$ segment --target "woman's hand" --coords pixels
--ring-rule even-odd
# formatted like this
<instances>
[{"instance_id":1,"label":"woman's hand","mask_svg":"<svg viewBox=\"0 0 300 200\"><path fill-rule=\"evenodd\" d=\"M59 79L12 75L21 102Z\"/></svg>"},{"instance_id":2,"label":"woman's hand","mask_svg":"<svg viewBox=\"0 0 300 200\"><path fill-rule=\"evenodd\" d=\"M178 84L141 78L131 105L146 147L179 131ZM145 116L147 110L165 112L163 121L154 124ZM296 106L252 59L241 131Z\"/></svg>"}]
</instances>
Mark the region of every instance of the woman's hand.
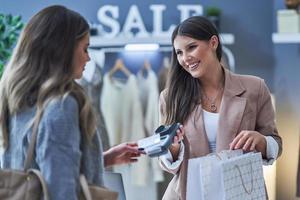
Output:
<instances>
[{"instance_id":1,"label":"woman's hand","mask_svg":"<svg viewBox=\"0 0 300 200\"><path fill-rule=\"evenodd\" d=\"M263 135L256 131L249 131L243 130L238 134L230 144L230 150L238 149L242 149L247 152L256 150L262 153L263 158L267 157L266 156L266 148L267 144L266 139Z\"/></svg>"},{"instance_id":2,"label":"woman's hand","mask_svg":"<svg viewBox=\"0 0 300 200\"><path fill-rule=\"evenodd\" d=\"M178 158L178 156L180 148L180 144L183 139L185 134L183 129L183 125L180 125L179 129L175 132L177 132L177 134L174 138L173 142L169 148L170 151L172 155L173 159L173 161L176 161Z\"/></svg>"},{"instance_id":3,"label":"woman's hand","mask_svg":"<svg viewBox=\"0 0 300 200\"><path fill-rule=\"evenodd\" d=\"M114 165L126 164L135 162L139 161L137 159L141 154L139 150L138 151L138 147L137 143L133 142L129 142L127 143L123 143L110 148L110 149L105 152L104 153L104 166L107 167Z\"/></svg>"}]
</instances>

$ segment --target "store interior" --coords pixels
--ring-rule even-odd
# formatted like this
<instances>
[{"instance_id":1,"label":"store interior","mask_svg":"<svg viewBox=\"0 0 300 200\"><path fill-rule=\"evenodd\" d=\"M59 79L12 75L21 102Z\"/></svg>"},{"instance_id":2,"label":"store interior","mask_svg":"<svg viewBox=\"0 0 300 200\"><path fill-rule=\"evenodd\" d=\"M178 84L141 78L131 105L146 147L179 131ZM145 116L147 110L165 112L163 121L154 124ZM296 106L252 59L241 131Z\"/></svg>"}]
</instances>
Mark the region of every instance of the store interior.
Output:
<instances>
[{"instance_id":1,"label":"store interior","mask_svg":"<svg viewBox=\"0 0 300 200\"><path fill-rule=\"evenodd\" d=\"M86 68L83 78L79 81L86 89L91 98L98 116L107 127L99 126L104 149L116 144L130 140L137 140L152 134L158 124L158 96L165 86L166 72L171 68L170 59L172 49L170 34L176 24L188 17L194 15L208 15L208 9L214 8L218 13L218 28L223 46L223 64L235 73L254 75L263 78L271 91L276 114L277 127L283 140L283 152L280 158L271 166L264 167L264 174L270 200L300 200L300 148L299 144L300 138L300 37L300 0L297 8L288 8L287 1L281 0L268 1L254 0L233 0L229 1L213 0L136 1L132 0L125 1L109 0L100 1L92 0L85 1L79 0L68 1L60 0L36 1L32 0L24 1L19 0L11 1L0 0L0 14L20 15L22 23L26 23L33 14L47 6L57 4L63 5L80 13L90 22L91 30L90 47L89 51L91 59ZM161 199L164 191L172 175L163 172L159 167L156 159L143 157L137 165L121 166L110 170L122 173L126 196L130 200L140 199L149 200ZM110 115L111 109L122 109L127 106L135 106L134 112L129 117L121 119L135 128L125 130L116 130L114 125L116 118ZM117 89L125 89L119 97L113 93L107 82L109 77L114 77ZM293 20L286 19L287 15L294 15ZM112 106L111 98L116 98ZM137 135L130 135L135 131ZM139 45L133 47L129 45Z\"/></svg>"}]
</instances>

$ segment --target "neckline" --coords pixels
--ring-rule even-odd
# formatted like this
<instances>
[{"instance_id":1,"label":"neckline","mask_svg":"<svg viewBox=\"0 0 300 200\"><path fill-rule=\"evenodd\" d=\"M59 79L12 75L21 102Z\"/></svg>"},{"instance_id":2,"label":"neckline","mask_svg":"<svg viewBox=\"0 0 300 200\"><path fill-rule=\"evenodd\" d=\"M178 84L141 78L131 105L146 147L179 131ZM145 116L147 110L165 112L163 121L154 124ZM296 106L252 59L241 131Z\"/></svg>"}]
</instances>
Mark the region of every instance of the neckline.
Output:
<instances>
[{"instance_id":1,"label":"neckline","mask_svg":"<svg viewBox=\"0 0 300 200\"><path fill-rule=\"evenodd\" d=\"M210 112L202 108L203 112L208 114L215 115L219 115L221 113L218 113Z\"/></svg>"}]
</instances>

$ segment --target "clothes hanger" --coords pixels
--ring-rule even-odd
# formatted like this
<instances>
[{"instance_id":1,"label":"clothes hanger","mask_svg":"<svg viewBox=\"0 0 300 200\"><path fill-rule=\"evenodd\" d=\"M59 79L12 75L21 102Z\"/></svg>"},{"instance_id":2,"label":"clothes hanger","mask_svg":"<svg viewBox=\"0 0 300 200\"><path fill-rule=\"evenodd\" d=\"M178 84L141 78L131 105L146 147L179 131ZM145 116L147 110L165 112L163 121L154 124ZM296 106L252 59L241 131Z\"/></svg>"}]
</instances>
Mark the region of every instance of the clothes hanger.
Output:
<instances>
[{"instance_id":1,"label":"clothes hanger","mask_svg":"<svg viewBox=\"0 0 300 200\"><path fill-rule=\"evenodd\" d=\"M117 71L121 71L122 72L128 77L132 74L131 73L128 69L124 64L122 60L123 59L118 58L120 59L117 59L113 67L109 72L109 77L112 78L112 77Z\"/></svg>"},{"instance_id":2,"label":"clothes hanger","mask_svg":"<svg viewBox=\"0 0 300 200\"><path fill-rule=\"evenodd\" d=\"M150 63L148 59L146 59L145 61L144 59L144 64L142 68L140 70L142 75L143 74L144 75L148 73L152 68Z\"/></svg>"},{"instance_id":3,"label":"clothes hanger","mask_svg":"<svg viewBox=\"0 0 300 200\"><path fill-rule=\"evenodd\" d=\"M166 56L163 58L163 67L168 68L170 68L171 64L170 62L170 58Z\"/></svg>"},{"instance_id":4,"label":"clothes hanger","mask_svg":"<svg viewBox=\"0 0 300 200\"><path fill-rule=\"evenodd\" d=\"M147 70L151 70L151 65L149 61L149 60L146 59L144 62L144 64L143 69Z\"/></svg>"}]
</instances>

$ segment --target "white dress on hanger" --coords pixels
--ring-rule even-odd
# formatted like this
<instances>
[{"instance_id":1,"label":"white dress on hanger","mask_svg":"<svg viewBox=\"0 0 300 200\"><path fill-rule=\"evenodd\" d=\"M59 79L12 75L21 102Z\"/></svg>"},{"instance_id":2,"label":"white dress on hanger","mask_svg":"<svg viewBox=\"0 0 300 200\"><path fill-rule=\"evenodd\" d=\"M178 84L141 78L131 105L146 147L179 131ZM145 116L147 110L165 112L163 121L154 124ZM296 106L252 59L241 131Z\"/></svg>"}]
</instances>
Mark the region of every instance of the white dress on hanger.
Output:
<instances>
[{"instance_id":1,"label":"white dress on hanger","mask_svg":"<svg viewBox=\"0 0 300 200\"><path fill-rule=\"evenodd\" d=\"M137 79L139 88L140 97L142 105L144 117L144 125L146 132L147 136L153 135L156 129L159 125L159 108L158 110L159 100L158 81L157 77L155 73L152 69L148 69L150 70L147 70L147 75L145 78L141 70L137 75ZM164 180L163 173L163 172L158 163L158 160L154 158L155 159L151 159L151 166L153 170L153 177L154 181L159 182Z\"/></svg>"},{"instance_id":2,"label":"white dress on hanger","mask_svg":"<svg viewBox=\"0 0 300 200\"><path fill-rule=\"evenodd\" d=\"M121 82L117 80L111 80L108 74L104 74L104 78L102 94L101 107L105 120L106 125L108 130L108 134L110 139L111 146L119 144L123 142L134 141L145 137L143 126L143 120L141 104L139 98L137 83L136 79L134 75L130 75L125 83Z\"/></svg>"},{"instance_id":3,"label":"white dress on hanger","mask_svg":"<svg viewBox=\"0 0 300 200\"><path fill-rule=\"evenodd\" d=\"M143 118L141 102L139 98L139 92L136 78L134 75L130 75L125 83L110 78L108 74L105 74L103 80L103 87L101 99L101 108L103 113L109 136L111 145L119 144L123 142L134 141L146 137L143 124ZM148 162L148 158L145 156L141 156L138 162L130 165L123 165L114 167L114 171L122 173L127 199L134 200L142 199L147 200L156 199L155 185L149 187L149 180L154 179L151 177L150 168ZM144 197L146 193L147 197Z\"/></svg>"}]
</instances>

